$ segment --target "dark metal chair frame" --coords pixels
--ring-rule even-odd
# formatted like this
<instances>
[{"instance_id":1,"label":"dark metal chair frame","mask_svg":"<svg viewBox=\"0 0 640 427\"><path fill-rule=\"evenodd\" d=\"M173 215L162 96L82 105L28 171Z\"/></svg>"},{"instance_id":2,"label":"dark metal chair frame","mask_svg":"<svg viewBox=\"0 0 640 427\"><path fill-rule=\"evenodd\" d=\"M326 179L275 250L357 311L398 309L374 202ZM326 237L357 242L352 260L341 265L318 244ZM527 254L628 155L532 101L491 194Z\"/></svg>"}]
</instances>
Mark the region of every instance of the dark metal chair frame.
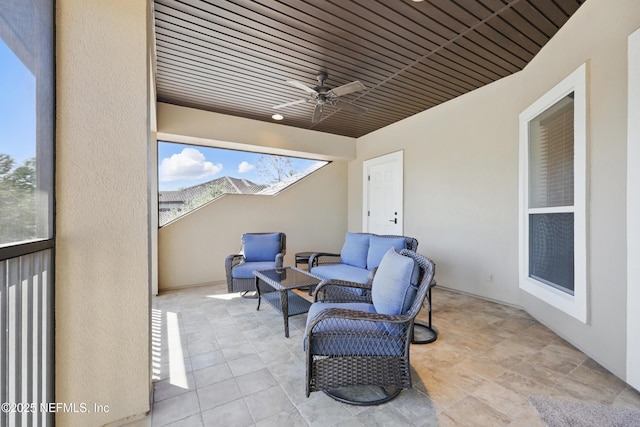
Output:
<instances>
[{"instance_id":1,"label":"dark metal chair frame","mask_svg":"<svg viewBox=\"0 0 640 427\"><path fill-rule=\"evenodd\" d=\"M339 308L329 308L321 311L309 321L305 334L306 346L306 396L315 391L323 391L336 400L355 405L377 405L393 399L404 389L412 387L410 368L409 351L415 318L422 308L428 292L434 284L435 266L431 260L410 250L400 251L401 255L411 257L420 267L419 285L416 296L406 314L402 315L386 315ZM360 284L352 282L330 280L321 282L316 291L315 300L334 303L345 302L371 302L371 292L359 296L349 292L340 291L341 287L355 287L371 290L371 284ZM323 341L339 336L343 338L349 336L364 343L358 355L330 354L313 354L314 340L318 340L320 349ZM327 320L335 322L341 319L347 319L365 322L393 324L399 330L393 334L380 333L380 328L373 327L357 328L353 330L345 330L343 325L339 331L326 331L316 332L318 326ZM372 400L363 401L342 397L336 390L356 386L367 386L380 387L383 391L383 397ZM399 355L380 355L380 348L391 348L403 348ZM362 354L362 348L372 348L371 355Z\"/></svg>"},{"instance_id":2,"label":"dark metal chair frame","mask_svg":"<svg viewBox=\"0 0 640 427\"><path fill-rule=\"evenodd\" d=\"M232 277L232 269L245 262L244 253L245 243L244 239L246 235L258 235L278 233L280 234L280 252L276 255L274 268L279 268L283 266L284 257L286 253L286 235L282 232L262 232L260 233L246 233L242 235L241 242L241 249L239 253L230 255L226 257L225 262L226 279L229 293L240 292L251 292L256 290L255 278L240 279Z\"/></svg>"}]
</instances>

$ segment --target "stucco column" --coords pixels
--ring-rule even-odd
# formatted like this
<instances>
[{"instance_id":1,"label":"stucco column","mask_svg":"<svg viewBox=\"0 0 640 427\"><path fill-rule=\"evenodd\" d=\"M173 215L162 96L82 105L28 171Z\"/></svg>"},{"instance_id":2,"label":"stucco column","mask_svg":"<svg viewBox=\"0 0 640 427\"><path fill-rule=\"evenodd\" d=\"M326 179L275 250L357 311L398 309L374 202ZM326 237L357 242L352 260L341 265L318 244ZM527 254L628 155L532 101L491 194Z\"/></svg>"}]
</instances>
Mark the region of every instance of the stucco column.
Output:
<instances>
[{"instance_id":1,"label":"stucco column","mask_svg":"<svg viewBox=\"0 0 640 427\"><path fill-rule=\"evenodd\" d=\"M74 404L78 412L60 411L56 414L56 424L67 426L90 426L107 424L141 416L149 410L150 382L149 364L150 352L149 323L148 196L147 192L149 120L147 33L149 6L147 0L57 0L56 5L56 47L57 87L56 194L55 329L55 402ZM81 404L85 404L87 412L83 413Z\"/></svg>"}]
</instances>

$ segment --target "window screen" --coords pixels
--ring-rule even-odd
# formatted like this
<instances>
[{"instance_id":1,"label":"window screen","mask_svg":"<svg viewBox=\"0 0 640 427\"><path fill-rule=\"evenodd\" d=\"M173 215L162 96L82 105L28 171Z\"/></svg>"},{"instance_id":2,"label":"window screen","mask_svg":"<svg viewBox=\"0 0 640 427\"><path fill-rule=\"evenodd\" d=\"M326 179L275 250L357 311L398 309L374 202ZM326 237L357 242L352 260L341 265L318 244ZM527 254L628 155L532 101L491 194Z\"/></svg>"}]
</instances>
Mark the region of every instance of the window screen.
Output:
<instances>
[{"instance_id":1,"label":"window screen","mask_svg":"<svg viewBox=\"0 0 640 427\"><path fill-rule=\"evenodd\" d=\"M530 277L571 294L574 290L574 218L573 213L557 213L555 214L538 214L529 216L529 273Z\"/></svg>"},{"instance_id":2,"label":"window screen","mask_svg":"<svg viewBox=\"0 0 640 427\"><path fill-rule=\"evenodd\" d=\"M529 123L530 136L529 155L529 276L542 282L571 294L574 292L574 215L573 211L574 199L574 109L573 94L569 94Z\"/></svg>"}]
</instances>

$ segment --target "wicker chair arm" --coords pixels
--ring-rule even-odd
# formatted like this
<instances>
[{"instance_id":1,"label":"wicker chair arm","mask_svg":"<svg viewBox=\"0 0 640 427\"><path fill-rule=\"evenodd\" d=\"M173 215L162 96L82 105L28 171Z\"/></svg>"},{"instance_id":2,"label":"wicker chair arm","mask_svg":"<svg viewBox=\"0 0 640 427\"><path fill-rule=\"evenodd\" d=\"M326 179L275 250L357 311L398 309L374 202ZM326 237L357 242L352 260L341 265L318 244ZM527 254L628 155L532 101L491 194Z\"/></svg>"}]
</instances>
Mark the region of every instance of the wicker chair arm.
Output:
<instances>
[{"instance_id":1,"label":"wicker chair arm","mask_svg":"<svg viewBox=\"0 0 640 427\"><path fill-rule=\"evenodd\" d=\"M326 302L325 298L328 289L332 287L339 287L363 289L367 291L371 291L371 283L366 284L341 280L335 279L328 279L322 281L316 288L314 297L314 301L317 302L320 295L323 299L320 301ZM352 301L363 301L360 297L359 299L355 299ZM342 299L340 300L343 302L349 302Z\"/></svg>"},{"instance_id":2,"label":"wicker chair arm","mask_svg":"<svg viewBox=\"0 0 640 427\"><path fill-rule=\"evenodd\" d=\"M244 257L244 255L240 254L232 254L226 257L224 261L224 265L231 265L235 267L237 265L241 263Z\"/></svg>"},{"instance_id":3,"label":"wicker chair arm","mask_svg":"<svg viewBox=\"0 0 640 427\"><path fill-rule=\"evenodd\" d=\"M315 267L320 265L331 264L336 264L340 263L340 254L323 252L318 252L312 254L309 258L309 263L308 261L309 268Z\"/></svg>"},{"instance_id":4,"label":"wicker chair arm","mask_svg":"<svg viewBox=\"0 0 640 427\"><path fill-rule=\"evenodd\" d=\"M245 257L241 254L231 254L226 257L225 262L225 268L229 269L238 265L242 263Z\"/></svg>"},{"instance_id":5,"label":"wicker chair arm","mask_svg":"<svg viewBox=\"0 0 640 427\"><path fill-rule=\"evenodd\" d=\"M279 268L283 267L284 257L284 253L279 253L276 255L275 262L275 268Z\"/></svg>"},{"instance_id":6,"label":"wicker chair arm","mask_svg":"<svg viewBox=\"0 0 640 427\"><path fill-rule=\"evenodd\" d=\"M310 337L313 333L315 326L321 322L328 319L345 319L363 321L404 324L411 321L414 317L406 315L388 315L376 313L372 313L349 309L337 308L327 308L317 313L309 322L307 329L307 336Z\"/></svg>"},{"instance_id":7,"label":"wicker chair arm","mask_svg":"<svg viewBox=\"0 0 640 427\"><path fill-rule=\"evenodd\" d=\"M232 269L236 266L240 264L244 261L244 256L241 254L231 254L226 257L225 262L225 272L228 289L229 293L233 292L233 286Z\"/></svg>"}]
</instances>

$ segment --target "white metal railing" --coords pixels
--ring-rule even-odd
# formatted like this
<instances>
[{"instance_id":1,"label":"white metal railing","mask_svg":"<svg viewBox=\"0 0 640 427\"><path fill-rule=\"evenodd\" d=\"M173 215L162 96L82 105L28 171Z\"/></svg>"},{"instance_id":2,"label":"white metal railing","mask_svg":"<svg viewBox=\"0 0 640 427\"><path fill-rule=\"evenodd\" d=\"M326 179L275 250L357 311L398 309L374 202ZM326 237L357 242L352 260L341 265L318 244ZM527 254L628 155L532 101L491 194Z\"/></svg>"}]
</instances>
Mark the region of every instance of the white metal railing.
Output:
<instances>
[{"instance_id":1,"label":"white metal railing","mask_svg":"<svg viewBox=\"0 0 640 427\"><path fill-rule=\"evenodd\" d=\"M49 402L53 402L53 325L53 249L39 251L0 261L0 402L3 406L0 415L0 426L42 426L53 425L53 413L47 410Z\"/></svg>"}]
</instances>

